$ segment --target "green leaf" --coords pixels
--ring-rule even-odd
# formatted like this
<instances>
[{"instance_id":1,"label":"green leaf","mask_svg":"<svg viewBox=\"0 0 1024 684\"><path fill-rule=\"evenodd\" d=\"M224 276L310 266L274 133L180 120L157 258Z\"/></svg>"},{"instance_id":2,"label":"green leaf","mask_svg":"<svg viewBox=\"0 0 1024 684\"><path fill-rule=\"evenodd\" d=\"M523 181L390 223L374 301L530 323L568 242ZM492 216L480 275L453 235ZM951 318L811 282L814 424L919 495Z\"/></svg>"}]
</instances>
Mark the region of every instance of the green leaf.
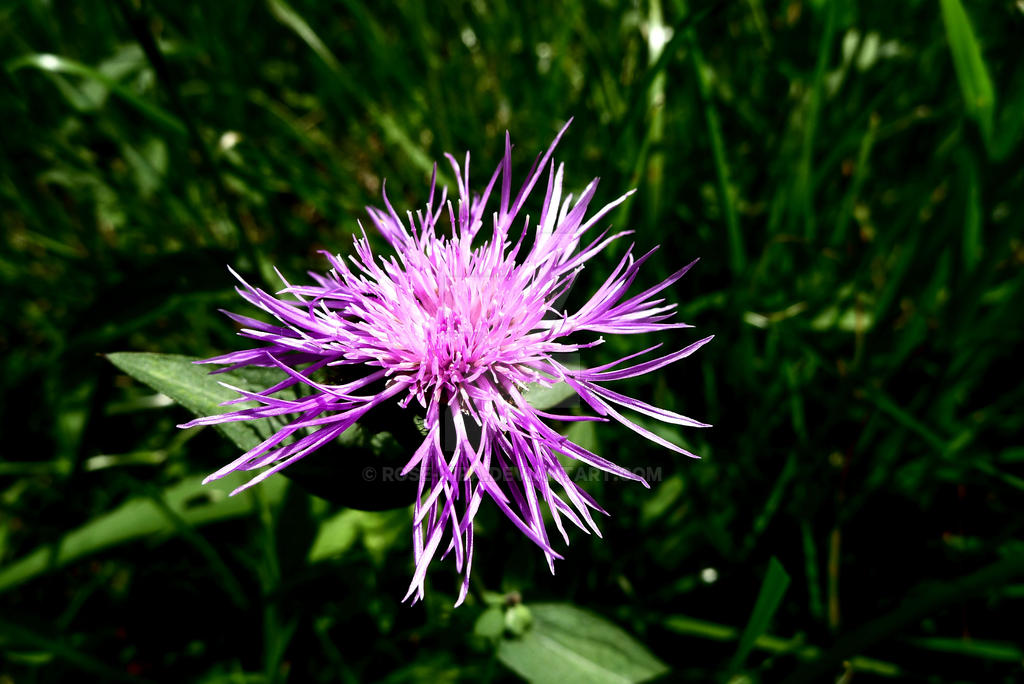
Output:
<instances>
[{"instance_id":1,"label":"green leaf","mask_svg":"<svg viewBox=\"0 0 1024 684\"><path fill-rule=\"evenodd\" d=\"M577 682L593 684L639 682L664 674L669 669L629 634L600 617L568 604L536 604L530 606L532 625L520 638L505 638L499 645L498 658L507 666L528 681L557 681L561 684L570 684Z\"/></svg>"},{"instance_id":2,"label":"green leaf","mask_svg":"<svg viewBox=\"0 0 1024 684\"><path fill-rule=\"evenodd\" d=\"M385 435L369 433L359 424L349 429L335 440L286 469L282 473L312 494L352 508L367 510L381 510L407 507L415 495L415 481L411 478L400 478L396 475L404 464L408 445L399 446ZM108 353L107 358L116 366L134 378L166 395L198 416L213 415L232 410L219 404L239 396L220 382L253 391L261 391L283 380L285 374L278 369L253 367L212 375L206 366L195 365L195 357L147 353ZM248 451L270 436L282 423L281 417L256 420L231 422L214 426L243 451ZM286 399L295 397L294 387L274 395ZM379 423L384 419L386 407L378 407L376 413Z\"/></svg>"},{"instance_id":3,"label":"green leaf","mask_svg":"<svg viewBox=\"0 0 1024 684\"><path fill-rule=\"evenodd\" d=\"M558 406L571 397L576 396L575 391L566 383L560 382L550 387L546 387L539 383L531 383L523 393L523 396L532 407L539 410L547 410Z\"/></svg>"},{"instance_id":4,"label":"green leaf","mask_svg":"<svg viewBox=\"0 0 1024 684\"><path fill-rule=\"evenodd\" d=\"M179 531L182 524L194 527L247 515L257 510L257 500L249 490L231 498L228 493L249 478L247 473L233 473L222 479L204 486L200 477L190 477L162 492L162 505L150 498L135 498L67 533L55 543L42 546L0 569L0 594L38 575L64 566L83 557L114 546L156 536L169 536ZM262 486L260 495L276 502L283 496L286 480L273 478Z\"/></svg>"},{"instance_id":5,"label":"green leaf","mask_svg":"<svg viewBox=\"0 0 1024 684\"><path fill-rule=\"evenodd\" d=\"M790 582L790 578L778 560L773 556L769 562L768 570L750 618L742 634L736 653L733 658L730 669L735 672L743 663L757 640L767 629L771 620L779 606Z\"/></svg>"},{"instance_id":6,"label":"green leaf","mask_svg":"<svg viewBox=\"0 0 1024 684\"><path fill-rule=\"evenodd\" d=\"M210 376L210 367L196 365L197 357L137 352L109 353L106 358L127 374L166 395L200 417L235 410L219 406L222 402L239 397L237 393L219 384L223 382L251 390L262 390L280 381L284 375L273 370L255 368ZM260 420L226 423L215 426L242 450L247 451L271 435L273 421ZM288 397L283 391L279 396Z\"/></svg>"},{"instance_id":7,"label":"green leaf","mask_svg":"<svg viewBox=\"0 0 1024 684\"><path fill-rule=\"evenodd\" d=\"M363 546L376 562L383 562L389 549L393 548L399 537L408 534L409 513L405 510L373 511L345 509L320 524L317 535L312 544L307 558L309 562L313 563L342 554L349 550L356 542L361 540Z\"/></svg>"},{"instance_id":8,"label":"green leaf","mask_svg":"<svg viewBox=\"0 0 1024 684\"><path fill-rule=\"evenodd\" d=\"M358 538L360 530L360 518L361 512L353 509L346 509L322 523L308 555L309 562L313 563L334 556L339 555L351 548Z\"/></svg>"},{"instance_id":9,"label":"green leaf","mask_svg":"<svg viewBox=\"0 0 1024 684\"><path fill-rule=\"evenodd\" d=\"M490 640L496 640L500 638L504 630L505 624L505 618L502 609L497 606L490 606L481 613L474 625L474 634L482 638Z\"/></svg>"},{"instance_id":10,"label":"green leaf","mask_svg":"<svg viewBox=\"0 0 1024 684\"><path fill-rule=\"evenodd\" d=\"M581 421L571 423L571 424L564 434L572 442L584 448L593 452L597 452L600 447L594 421ZM572 460L572 463L578 464L578 461Z\"/></svg>"}]
</instances>

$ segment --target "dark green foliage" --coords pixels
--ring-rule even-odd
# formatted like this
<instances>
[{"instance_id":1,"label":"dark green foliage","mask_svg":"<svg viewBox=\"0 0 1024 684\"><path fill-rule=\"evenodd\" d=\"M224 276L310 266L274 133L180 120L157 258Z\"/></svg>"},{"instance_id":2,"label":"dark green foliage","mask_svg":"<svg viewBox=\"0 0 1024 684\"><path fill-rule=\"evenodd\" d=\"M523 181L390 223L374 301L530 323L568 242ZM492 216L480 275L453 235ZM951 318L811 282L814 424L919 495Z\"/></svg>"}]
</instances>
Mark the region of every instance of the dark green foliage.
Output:
<instances>
[{"instance_id":1,"label":"dark green foliage","mask_svg":"<svg viewBox=\"0 0 1024 684\"><path fill-rule=\"evenodd\" d=\"M587 681L598 676L714 682L734 671L755 681L897 678L912 681L1013 681L1021 677L1020 617L1024 592L1024 392L1016 362L1024 335L1023 13L1017 2L792 0L786 2L516 3L203 2L13 0L0 4L0 364L0 682L116 681L282 682L516 680L518 675ZM492 508L481 509L471 599L455 612L456 579L450 561L433 567L426 605L400 605L412 568L409 511L342 508L279 476L230 501L223 486L197 483L240 452L216 430L177 430L190 414L109 363L101 354L126 351L202 356L238 348L233 326L216 309L246 311L225 265L268 288L325 265L316 250L347 252L365 204L378 203L383 179L397 208L415 208L424 200L432 160L472 149L476 186L494 169L508 128L520 176L569 116L576 119L557 152L574 190L600 174L599 201L639 187L610 222L633 229L639 251L661 244L637 283L647 287L697 256L702 260L669 294L693 330L662 339L610 339L585 360L596 364L660 341L673 350L713 332L716 340L680 364L623 384L625 392L716 425L708 431L656 428L704 458L686 461L611 424L573 426L573 437L627 468L647 468L654 489L573 471L609 512L602 541L577 533L552 578L539 552ZM622 246L585 271L569 299L581 299L621 254ZM553 653L580 667L537 666Z\"/></svg>"}]
</instances>

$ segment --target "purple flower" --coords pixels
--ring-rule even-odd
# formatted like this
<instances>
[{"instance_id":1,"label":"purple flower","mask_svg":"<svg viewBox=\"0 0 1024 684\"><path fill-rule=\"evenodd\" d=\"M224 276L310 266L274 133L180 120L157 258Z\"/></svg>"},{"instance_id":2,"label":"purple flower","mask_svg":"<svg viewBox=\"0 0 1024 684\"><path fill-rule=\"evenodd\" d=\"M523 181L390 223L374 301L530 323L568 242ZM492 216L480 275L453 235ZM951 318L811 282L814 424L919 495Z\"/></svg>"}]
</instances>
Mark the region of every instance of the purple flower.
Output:
<instances>
[{"instance_id":1,"label":"purple flower","mask_svg":"<svg viewBox=\"0 0 1024 684\"><path fill-rule=\"evenodd\" d=\"M395 250L390 257L375 255L365 234L354 239L354 255L347 259L324 253L332 268L326 275L310 274L316 284L286 285L276 296L242 282L241 297L276 319L273 324L229 313L243 327L240 333L261 345L201 362L226 365L222 372L248 366L279 367L286 375L281 382L259 393L232 387L241 395L230 403L256 401L258 406L194 420L184 427L281 416L291 420L265 441L206 478L207 482L237 470L265 469L236 491L252 486L335 439L380 403L397 402L403 408L414 402L423 410L424 439L403 468L403 475L418 468L418 491L414 511L415 570L406 598L423 598L426 570L440 548L453 557L463 576L458 606L466 597L473 552L473 519L480 505L487 499L541 548L552 570L557 557L544 526L543 507L568 545L563 519L601 535L590 511L605 511L571 479L557 458L559 454L623 478L645 482L643 478L566 439L545 421L615 420L657 444L691 457L690 453L623 416L622 407L667 423L697 427L708 425L615 392L604 384L654 371L688 356L713 338L706 337L676 352L623 368L625 362L659 348L659 344L600 367L582 368L564 362L565 355L603 343L600 334L658 332L690 325L668 322L676 306L657 296L687 273L693 262L659 284L629 297L627 291L653 250L636 259L630 246L611 274L582 307L572 313L556 308L589 260L628 231L583 240L630 192L586 217L599 180L594 179L576 199L563 193L563 167L549 160L568 123L536 162L515 197L511 193L511 147L507 134L504 157L481 195L470 195L468 153L462 167L448 154L458 185L458 201L451 202L444 187L436 203L436 170L426 208L401 217L384 195L385 210L368 208L371 220ZM523 394L531 382L548 387L565 382L597 416L557 415L532 407ZM513 225L547 167L547 187L539 220L532 227L528 215L517 232ZM299 383L309 387L304 396L287 400L278 393ZM335 385L326 376L340 369L355 378ZM441 441L446 422L454 432L454 440ZM498 206L487 207L494 193Z\"/></svg>"}]
</instances>

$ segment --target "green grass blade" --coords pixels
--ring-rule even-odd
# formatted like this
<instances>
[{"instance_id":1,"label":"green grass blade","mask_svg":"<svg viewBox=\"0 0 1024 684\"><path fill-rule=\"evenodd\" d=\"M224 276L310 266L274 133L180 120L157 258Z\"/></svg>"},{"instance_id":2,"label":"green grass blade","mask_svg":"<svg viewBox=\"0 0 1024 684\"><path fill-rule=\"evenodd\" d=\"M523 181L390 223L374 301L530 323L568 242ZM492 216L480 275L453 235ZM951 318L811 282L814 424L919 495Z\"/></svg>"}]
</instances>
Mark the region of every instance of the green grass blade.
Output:
<instances>
[{"instance_id":1,"label":"green grass blade","mask_svg":"<svg viewBox=\"0 0 1024 684\"><path fill-rule=\"evenodd\" d=\"M942 15L951 54L967 112L978 124L987 145L991 150L994 141L995 91L983 58L981 47L976 38L965 10L960 0L940 0Z\"/></svg>"},{"instance_id":2,"label":"green grass blade","mask_svg":"<svg viewBox=\"0 0 1024 684\"><path fill-rule=\"evenodd\" d=\"M205 486L201 484L202 477L190 477L164 491L161 504L156 504L149 496L130 500L108 513L102 514L84 525L68 532L55 544L43 546L0 569L0 593L11 589L37 576L108 548L157 535L171 535L180 531L179 526L194 527L251 514L257 507L252 493L247 491L230 498L227 493L249 478L246 473L232 473L223 479ZM283 495L286 480L272 477L262 488L264 496L277 500ZM174 515L173 521L168 515L168 510Z\"/></svg>"},{"instance_id":3,"label":"green grass blade","mask_svg":"<svg viewBox=\"0 0 1024 684\"><path fill-rule=\"evenodd\" d=\"M818 49L818 57L807 105L806 118L803 128L800 159L794 186L796 207L804 222L804 237L809 240L814 240L816 236L816 213L814 207L813 158L816 135L821 112L825 78L834 39L840 2L836 0L829 0L824 7L825 21Z\"/></svg>"},{"instance_id":4,"label":"green grass blade","mask_svg":"<svg viewBox=\"0 0 1024 684\"><path fill-rule=\"evenodd\" d=\"M93 80L107 88L141 113L170 131L182 135L188 134L185 125L176 117L160 107L143 99L115 80L99 71L74 60L51 54L29 54L10 60L5 65L8 72L13 73L26 68L39 70L45 72L75 75L84 78Z\"/></svg>"},{"instance_id":5,"label":"green grass blade","mask_svg":"<svg viewBox=\"0 0 1024 684\"><path fill-rule=\"evenodd\" d=\"M860 652L896 631L949 605L959 603L972 596L996 590L1013 579L1024 576L1024 553L1019 552L1001 559L974 573L952 582L925 582L909 592L908 596L897 609L856 629L840 639L835 645L819 659L799 670L786 680L786 684L799 684L803 682L817 682L828 676L850 655Z\"/></svg>"},{"instance_id":6,"label":"green grass blade","mask_svg":"<svg viewBox=\"0 0 1024 684\"><path fill-rule=\"evenodd\" d=\"M971 155L965 154L963 165L966 180L962 243L962 258L964 267L968 272L973 271L982 259L984 248L983 228L984 224L984 206L982 200L982 187L977 163Z\"/></svg>"},{"instance_id":7,"label":"green grass blade","mask_svg":"<svg viewBox=\"0 0 1024 684\"><path fill-rule=\"evenodd\" d=\"M814 540L813 530L808 520L802 520L801 525L801 536L805 559L805 569L810 615L820 621L824 616L824 608L821 593L817 546Z\"/></svg>"},{"instance_id":8,"label":"green grass blade","mask_svg":"<svg viewBox=\"0 0 1024 684\"><path fill-rule=\"evenodd\" d=\"M848 228L864 183L868 176L870 155L875 142L881 118L875 114L871 114L869 121L868 129L862 138L851 184L842 204L831 241L832 247L838 247L846 240Z\"/></svg>"},{"instance_id":9,"label":"green grass blade","mask_svg":"<svg viewBox=\"0 0 1024 684\"><path fill-rule=\"evenodd\" d=\"M929 650L973 657L985 660L1020 663L1024 662L1024 651L1016 644L966 638L950 638L928 637L907 640L912 644L921 648Z\"/></svg>"},{"instance_id":10,"label":"green grass blade","mask_svg":"<svg viewBox=\"0 0 1024 684\"><path fill-rule=\"evenodd\" d=\"M774 555L769 562L768 569L752 613L740 639L736 652L731 662L730 669L733 673L740 668L753 648L757 639L767 631L770 622L780 605L790 582L790 577Z\"/></svg>"},{"instance_id":11,"label":"green grass blade","mask_svg":"<svg viewBox=\"0 0 1024 684\"><path fill-rule=\"evenodd\" d=\"M734 275L739 276L746 269L746 258L738 215L730 182L730 171L722 128L714 102L709 76L693 29L687 29L687 43L690 54L690 59L697 84L715 166L718 199L725 220L729 259L729 265Z\"/></svg>"},{"instance_id":12,"label":"green grass blade","mask_svg":"<svg viewBox=\"0 0 1024 684\"><path fill-rule=\"evenodd\" d=\"M343 87L347 94L365 108L370 119L378 125L388 139L400 148L412 164L426 174L431 173L434 166L433 162L420 146L416 144L392 115L380 109L354 81L330 49L302 16L284 0L267 0L268 7L275 18L298 35L327 66ZM438 183L448 183L448 176L443 170L438 169Z\"/></svg>"},{"instance_id":13,"label":"green grass blade","mask_svg":"<svg viewBox=\"0 0 1024 684\"><path fill-rule=\"evenodd\" d=\"M666 617L663 624L669 631L686 636L722 642L733 641L739 637L739 631L736 627L676 614ZM809 644L801 637L785 638L763 633L754 641L754 649L773 655L791 655L802 661L812 661L821 655L822 649L815 645ZM854 671L867 672L884 676L895 677L900 675L901 669L897 664L858 656L853 656L848 662Z\"/></svg>"},{"instance_id":14,"label":"green grass blade","mask_svg":"<svg viewBox=\"0 0 1024 684\"><path fill-rule=\"evenodd\" d=\"M141 678L113 668L102 661L71 646L59 639L46 636L25 627L0 618L0 637L6 650L13 650L12 645L21 644L47 652L97 678L93 681L116 682L131 682L137 684L143 684L151 680Z\"/></svg>"}]
</instances>

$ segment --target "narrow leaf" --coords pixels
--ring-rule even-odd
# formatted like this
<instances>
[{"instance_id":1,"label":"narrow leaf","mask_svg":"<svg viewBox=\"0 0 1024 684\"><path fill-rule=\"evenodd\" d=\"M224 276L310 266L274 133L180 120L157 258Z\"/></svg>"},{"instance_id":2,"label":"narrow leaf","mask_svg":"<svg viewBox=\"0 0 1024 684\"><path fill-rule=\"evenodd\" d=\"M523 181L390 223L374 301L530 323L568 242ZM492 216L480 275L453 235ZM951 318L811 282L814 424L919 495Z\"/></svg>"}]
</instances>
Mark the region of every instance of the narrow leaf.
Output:
<instances>
[{"instance_id":1,"label":"narrow leaf","mask_svg":"<svg viewBox=\"0 0 1024 684\"><path fill-rule=\"evenodd\" d=\"M126 682L140 684L151 681L121 671L94 657L79 650L59 639L46 636L23 626L0 618L0 637L6 650L13 650L15 645L24 645L47 652L96 677L95 681L114 682Z\"/></svg>"},{"instance_id":2,"label":"narrow leaf","mask_svg":"<svg viewBox=\"0 0 1024 684\"><path fill-rule=\"evenodd\" d=\"M184 124L176 117L157 105L147 101L102 72L74 60L51 54L30 54L8 61L5 65L8 72L12 73L22 69L29 68L49 73L68 74L78 76L98 83L110 90L151 120L178 134L184 135L186 131Z\"/></svg>"},{"instance_id":3,"label":"narrow leaf","mask_svg":"<svg viewBox=\"0 0 1024 684\"><path fill-rule=\"evenodd\" d=\"M250 491L228 498L229 492L247 479L247 474L233 474L219 481L203 487L200 477L190 477L165 490L162 495L163 506L148 497L135 498L67 533L55 543L42 546L0 569L0 594L38 575L64 566L83 557L117 545L155 536L171 536L184 524L193 527L250 514L257 509L255 497ZM272 479L263 485L261 495L273 501L279 501L285 489L285 479ZM177 518L171 519L168 510Z\"/></svg>"},{"instance_id":4,"label":"narrow leaf","mask_svg":"<svg viewBox=\"0 0 1024 684\"><path fill-rule=\"evenodd\" d=\"M766 632L770 622L781 602L790 582L790 578L778 560L773 556L769 562L768 570L752 613L740 639L738 647L731 664L731 670L736 671L743 663L759 637Z\"/></svg>"},{"instance_id":5,"label":"narrow leaf","mask_svg":"<svg viewBox=\"0 0 1024 684\"><path fill-rule=\"evenodd\" d=\"M987 145L991 147L993 141L994 129L995 91L984 62L981 48L971 27L968 17L960 0L941 0L941 9L954 66L964 99L968 114L977 121Z\"/></svg>"}]
</instances>

